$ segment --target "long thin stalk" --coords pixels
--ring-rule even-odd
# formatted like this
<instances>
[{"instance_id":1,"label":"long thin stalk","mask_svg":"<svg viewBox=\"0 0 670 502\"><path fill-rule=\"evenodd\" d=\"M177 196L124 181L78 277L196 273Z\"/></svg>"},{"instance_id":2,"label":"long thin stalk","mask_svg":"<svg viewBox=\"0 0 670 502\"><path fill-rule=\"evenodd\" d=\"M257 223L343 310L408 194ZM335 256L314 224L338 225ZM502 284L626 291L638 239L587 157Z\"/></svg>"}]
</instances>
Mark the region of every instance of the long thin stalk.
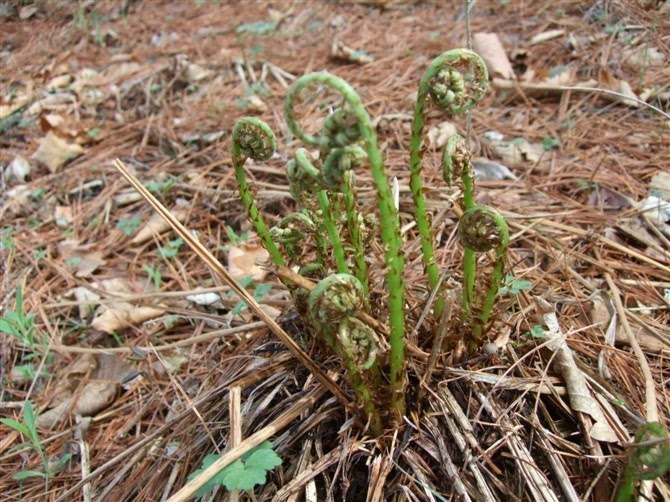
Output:
<instances>
[{"instance_id":1,"label":"long thin stalk","mask_svg":"<svg viewBox=\"0 0 670 502\"><path fill-rule=\"evenodd\" d=\"M385 261L387 272L387 283L389 291L390 331L390 377L392 392L392 405L399 416L405 415L404 393L404 291L403 287L404 261L402 254L402 240L397 212L394 205L389 182L384 171L381 154L378 147L375 133L368 114L360 98L349 84L336 76L326 73L312 73L304 76L297 80L287 95L285 103L286 120L292 132L305 143L312 145L320 145L319 139L304 132L296 121L293 104L299 94L305 87L319 84L324 85L340 93L357 119L358 128L368 159L372 175L377 191L377 201L381 219L381 235L385 250Z\"/></svg>"},{"instance_id":2,"label":"long thin stalk","mask_svg":"<svg viewBox=\"0 0 670 502\"><path fill-rule=\"evenodd\" d=\"M414 215L420 239L424 263L431 290L437 287L439 280L439 271L436 263L433 242L424 194L424 187L421 173L424 150L422 137L425 123L424 117L426 101L429 94L437 105L453 114L460 113L473 107L486 91L488 78L485 64L474 52L463 49L458 49L445 52L433 61L424 74L420 81L412 122L410 145L410 187L414 203ZM474 73L471 92L465 90L465 83L457 68L465 65L472 66ZM434 308L434 318L439 320L443 306L443 297L438 290L438 296Z\"/></svg>"},{"instance_id":3,"label":"long thin stalk","mask_svg":"<svg viewBox=\"0 0 670 502\"><path fill-rule=\"evenodd\" d=\"M274 134L266 123L258 119L252 118L242 118L235 126L233 130L232 159L240 196L247 211L248 216L267 251L269 252L273 261L277 265L285 265L285 261L273 240L267 227L256 205L246 179L244 164L247 157L256 160L266 160L270 158L276 149L276 140Z\"/></svg>"}]
</instances>

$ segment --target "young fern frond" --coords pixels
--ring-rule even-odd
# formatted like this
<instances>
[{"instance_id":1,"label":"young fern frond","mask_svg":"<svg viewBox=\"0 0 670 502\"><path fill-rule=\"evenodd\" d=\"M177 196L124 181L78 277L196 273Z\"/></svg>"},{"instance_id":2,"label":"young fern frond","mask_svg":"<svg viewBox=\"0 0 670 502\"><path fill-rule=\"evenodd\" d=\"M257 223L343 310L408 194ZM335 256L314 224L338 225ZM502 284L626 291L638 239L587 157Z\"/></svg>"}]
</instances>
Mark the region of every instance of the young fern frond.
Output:
<instances>
[{"instance_id":1,"label":"young fern frond","mask_svg":"<svg viewBox=\"0 0 670 502\"><path fill-rule=\"evenodd\" d=\"M276 140L273 132L266 123L258 119L248 117L239 120L233 129L232 136L232 159L240 195L252 223L264 246L269 253L275 265L285 265L285 262L274 241L255 203L247 182L244 167L246 157L255 160L268 160L276 150Z\"/></svg>"},{"instance_id":2,"label":"young fern frond","mask_svg":"<svg viewBox=\"0 0 670 502\"><path fill-rule=\"evenodd\" d=\"M458 228L460 240L466 251L470 251L473 256L475 252L483 253L494 249L494 265L481 307L475 307L474 285L470 291L470 285L476 284L476 261L464 261L463 280L464 284L463 293L463 320L466 324L472 321L471 332L471 349L480 346L483 338L484 330L489 320L502 281L509 238L508 227L503 217L492 208L484 206L473 206L465 211L459 222Z\"/></svg>"},{"instance_id":3,"label":"young fern frond","mask_svg":"<svg viewBox=\"0 0 670 502\"><path fill-rule=\"evenodd\" d=\"M382 431L382 423L374 399L378 392L375 385L379 380L379 370L376 359L378 351L370 328L355 318L356 312L363 301L363 289L361 283L351 274L333 274L319 282L309 295L308 302L308 320L313 329L322 336L333 352L341 358L349 374L356 395L369 419L372 433L379 436Z\"/></svg>"},{"instance_id":4,"label":"young fern frond","mask_svg":"<svg viewBox=\"0 0 670 502\"><path fill-rule=\"evenodd\" d=\"M328 73L323 72L305 75L296 81L288 93L285 103L285 111L287 123L293 134L308 145L318 147L322 152L359 142L366 154L377 191L377 199L381 220L381 235L385 250L385 262L387 270L387 284L389 289L390 335L391 354L390 361L390 376L392 391L392 405L400 417L404 414L404 318L403 283L404 263L399 222L389 183L383 168L382 160L373 126L360 98L349 84L337 77ZM347 108L339 110L331 115L324 125L325 134L320 137L313 136L304 131L296 121L294 105L303 88L322 85L337 92L343 97Z\"/></svg>"},{"instance_id":5,"label":"young fern frond","mask_svg":"<svg viewBox=\"0 0 670 502\"><path fill-rule=\"evenodd\" d=\"M410 187L414 203L414 214L420 239L425 268L431 290L437 287L440 276L436 262L432 236L423 189L423 182L421 174L424 149L423 141L424 117L426 102L429 95L435 104L452 115L456 115L472 108L482 98L488 87L488 75L485 63L476 53L463 49L446 51L432 62L421 79L413 116L410 144ZM442 296L438 294L434 310L434 318L439 320L443 306ZM465 74L471 74L468 79Z\"/></svg>"}]
</instances>

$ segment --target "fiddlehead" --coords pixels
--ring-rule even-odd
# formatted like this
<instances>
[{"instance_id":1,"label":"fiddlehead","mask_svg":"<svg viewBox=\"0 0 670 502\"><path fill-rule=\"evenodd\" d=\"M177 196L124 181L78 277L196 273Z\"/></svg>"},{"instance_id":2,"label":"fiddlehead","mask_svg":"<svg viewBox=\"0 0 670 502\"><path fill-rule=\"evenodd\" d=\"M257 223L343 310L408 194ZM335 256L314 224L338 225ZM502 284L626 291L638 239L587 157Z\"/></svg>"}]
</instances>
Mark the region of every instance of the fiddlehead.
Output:
<instances>
[{"instance_id":1,"label":"fiddlehead","mask_svg":"<svg viewBox=\"0 0 670 502\"><path fill-rule=\"evenodd\" d=\"M232 133L232 159L240 195L252 223L264 246L270 254L274 263L278 265L285 265L285 262L272 238L268 229L255 203L247 182L244 170L244 164L247 157L256 160L266 160L270 158L276 149L276 140L272 131L266 123L254 118L243 118L237 122Z\"/></svg>"},{"instance_id":2,"label":"fiddlehead","mask_svg":"<svg viewBox=\"0 0 670 502\"><path fill-rule=\"evenodd\" d=\"M463 49L446 51L431 63L421 79L413 117L410 145L410 187L414 202L414 213L420 238L425 267L431 289L436 288L439 281L439 273L436 262L432 236L423 189L423 183L421 175L423 154L423 137L425 107L428 94L436 105L451 114L458 114L473 107L483 96L487 89L488 77L486 66L481 58L474 52ZM435 319L439 319L443 305L442 295L438 295L434 308ZM472 75L468 79L465 75Z\"/></svg>"},{"instance_id":3,"label":"fiddlehead","mask_svg":"<svg viewBox=\"0 0 670 502\"><path fill-rule=\"evenodd\" d=\"M350 274L333 274L319 282L309 295L308 302L308 319L311 326L322 335L335 354L342 359L351 379L355 392L371 422L373 434L378 435L382 433L381 420L374 402L374 382L378 380L378 367L376 361L377 351L371 329L355 318L356 311L363 301L363 289L360 281Z\"/></svg>"},{"instance_id":4,"label":"fiddlehead","mask_svg":"<svg viewBox=\"0 0 670 502\"><path fill-rule=\"evenodd\" d=\"M326 191L321 189L317 192L316 196L321 212L321 216L330 240L337 269L339 273L348 273L349 269L345 257L344 250L338 230L331 217L330 202ZM295 154L295 162L298 167L311 176L319 177L319 172L317 168L313 166L309 158L307 150L303 148L299 148Z\"/></svg>"},{"instance_id":5,"label":"fiddlehead","mask_svg":"<svg viewBox=\"0 0 670 502\"><path fill-rule=\"evenodd\" d=\"M286 216L274 227L270 229L270 235L276 243L283 245L287 253L294 261L298 261L299 255L303 247L301 243L308 235L312 235L316 233L316 227L313 221L306 215L302 213L293 213Z\"/></svg>"},{"instance_id":6,"label":"fiddlehead","mask_svg":"<svg viewBox=\"0 0 670 502\"><path fill-rule=\"evenodd\" d=\"M296 121L294 107L294 103L304 88L315 85L323 85L337 92L344 98L349 116L343 117L342 123L348 126L350 117L355 117L360 138L358 140L366 152L373 179L377 190L377 199L381 220L381 235L385 250L385 259L389 292L391 363L390 377L392 389L392 404L400 417L404 412L404 398L403 394L404 380L403 372L404 360L404 316L403 285L404 261L401 250L402 246L398 216L393 200L389 183L383 168L381 154L377 145L376 136L369 117L360 98L349 84L335 76L327 73L314 73L303 76L294 83L286 98L285 109L287 123L293 134L309 145L323 147L329 140L320 139L305 132ZM335 136L341 139L350 137L346 132ZM345 130L353 131L353 128L345 127ZM341 119L333 118L334 123Z\"/></svg>"},{"instance_id":7,"label":"fiddlehead","mask_svg":"<svg viewBox=\"0 0 670 502\"><path fill-rule=\"evenodd\" d=\"M485 252L494 249L494 265L484 299L480 307L475 307L474 288L476 276L476 261L464 261L463 282L463 309L464 319L466 323L472 319L472 337L473 345L480 345L485 327L490 317L503 276L506 254L509 241L509 234L506 222L498 212L486 206L474 206L465 211L459 222L458 230L462 245L474 255L474 252ZM472 317L476 310L476 316Z\"/></svg>"},{"instance_id":8,"label":"fiddlehead","mask_svg":"<svg viewBox=\"0 0 670 502\"><path fill-rule=\"evenodd\" d=\"M474 180L473 171L471 163L471 155L464 138L457 134L449 138L445 146L443 157L443 177L448 186L453 186L454 182L454 178L460 179L462 185L463 195L463 206L465 210L469 209L474 206Z\"/></svg>"}]
</instances>

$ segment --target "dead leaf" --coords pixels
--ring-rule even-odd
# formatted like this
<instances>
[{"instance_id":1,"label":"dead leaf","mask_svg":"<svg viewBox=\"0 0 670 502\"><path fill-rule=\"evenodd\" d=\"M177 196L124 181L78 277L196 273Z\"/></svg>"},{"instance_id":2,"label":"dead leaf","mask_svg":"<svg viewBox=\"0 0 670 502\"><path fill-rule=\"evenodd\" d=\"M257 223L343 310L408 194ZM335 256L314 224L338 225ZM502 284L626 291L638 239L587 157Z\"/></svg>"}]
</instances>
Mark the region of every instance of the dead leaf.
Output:
<instances>
[{"instance_id":1,"label":"dead leaf","mask_svg":"<svg viewBox=\"0 0 670 502\"><path fill-rule=\"evenodd\" d=\"M501 134L494 131L485 132L482 138L482 142L492 150L494 154L500 158L506 164L518 164L524 162L535 163L539 161L545 153L543 145L539 143L532 144L520 137L510 141L505 141L500 138Z\"/></svg>"},{"instance_id":2,"label":"dead leaf","mask_svg":"<svg viewBox=\"0 0 670 502\"><path fill-rule=\"evenodd\" d=\"M130 242L133 245L140 245L151 239L154 235L158 235L170 229L170 225L157 213L153 213L143 228L140 229ZM179 222L185 222L188 212L185 208L175 208L170 211Z\"/></svg>"},{"instance_id":3,"label":"dead leaf","mask_svg":"<svg viewBox=\"0 0 670 502\"><path fill-rule=\"evenodd\" d=\"M670 200L670 171L661 171L653 175L649 183L649 190L654 190L660 192L656 194L666 200Z\"/></svg>"},{"instance_id":4,"label":"dead leaf","mask_svg":"<svg viewBox=\"0 0 670 502\"><path fill-rule=\"evenodd\" d=\"M640 99L633 91L629 83L623 80L620 80L612 76L607 70L601 69L599 73L599 77L600 85L604 88L618 93L624 96L620 96L606 93L603 93L603 97L611 101L626 105L632 107L640 107L642 105L633 99Z\"/></svg>"},{"instance_id":5,"label":"dead leaf","mask_svg":"<svg viewBox=\"0 0 670 502\"><path fill-rule=\"evenodd\" d=\"M40 414L36 420L37 426L43 428L50 428L56 425L66 417L68 411L72 408L75 415L86 416L91 416L108 407L115 399L118 392L119 385L116 383L101 381L93 381L86 384L75 403L73 397L63 401L53 408Z\"/></svg>"},{"instance_id":6,"label":"dead leaf","mask_svg":"<svg viewBox=\"0 0 670 502\"><path fill-rule=\"evenodd\" d=\"M125 328L132 325L140 324L145 321L155 318L163 314L164 310L161 308L149 306L139 306L120 300L121 301L100 305L96 310L94 318L91 323L91 327L110 334L114 332ZM109 293L112 298L132 294L132 291L129 284L123 278L116 278L101 281L98 285L95 283L92 285Z\"/></svg>"},{"instance_id":7,"label":"dead leaf","mask_svg":"<svg viewBox=\"0 0 670 502\"><path fill-rule=\"evenodd\" d=\"M188 82L192 83L200 81L210 77L214 74L214 72L199 65L194 63L190 63L187 67L185 75Z\"/></svg>"},{"instance_id":8,"label":"dead leaf","mask_svg":"<svg viewBox=\"0 0 670 502\"><path fill-rule=\"evenodd\" d=\"M101 266L107 263L102 257L102 253L98 251L94 252L85 254L81 256L81 260L77 261L75 276L77 277L84 278L90 276Z\"/></svg>"},{"instance_id":9,"label":"dead leaf","mask_svg":"<svg viewBox=\"0 0 670 502\"><path fill-rule=\"evenodd\" d=\"M30 187L24 184L25 185L18 185L8 190L5 195L5 209L9 215L17 215L30 208L30 198L32 191Z\"/></svg>"},{"instance_id":10,"label":"dead leaf","mask_svg":"<svg viewBox=\"0 0 670 502\"><path fill-rule=\"evenodd\" d=\"M246 109L252 112L259 113L263 113L269 110L267 105L259 96L255 94L251 94L247 99L246 97L247 104Z\"/></svg>"},{"instance_id":11,"label":"dead leaf","mask_svg":"<svg viewBox=\"0 0 670 502\"><path fill-rule=\"evenodd\" d=\"M449 138L458 132L455 125L447 120L436 125L430 127L427 134L430 144L435 146L435 148L440 149L445 146Z\"/></svg>"},{"instance_id":12,"label":"dead leaf","mask_svg":"<svg viewBox=\"0 0 670 502\"><path fill-rule=\"evenodd\" d=\"M186 298L187 300L196 304L206 306L214 304L221 300L219 294L211 292L207 293L199 293L187 296Z\"/></svg>"},{"instance_id":13,"label":"dead leaf","mask_svg":"<svg viewBox=\"0 0 670 502\"><path fill-rule=\"evenodd\" d=\"M32 169L31 164L24 158L20 156L16 156L9 164L6 171L8 174L10 179L20 183L24 183L27 177L30 173Z\"/></svg>"},{"instance_id":14,"label":"dead leaf","mask_svg":"<svg viewBox=\"0 0 670 502\"><path fill-rule=\"evenodd\" d=\"M617 435L607 421L604 413L592 394L585 376L577 365L572 352L566 341L566 336L562 331L553 307L549 303L538 297L534 297L537 310L541 315L544 324L548 329L543 332L543 338L547 339L546 347L555 352L554 364L557 368L565 382L569 397L569 401L572 409L589 415L595 422L588 433L594 439L599 441L620 443Z\"/></svg>"},{"instance_id":15,"label":"dead leaf","mask_svg":"<svg viewBox=\"0 0 670 502\"><path fill-rule=\"evenodd\" d=\"M534 45L542 43L564 35L565 30L561 29L556 29L552 30L549 30L538 34L532 37L530 41L529 40L529 45Z\"/></svg>"},{"instance_id":16,"label":"dead leaf","mask_svg":"<svg viewBox=\"0 0 670 502\"><path fill-rule=\"evenodd\" d=\"M477 33L473 35L472 45L473 43L473 50L479 54L485 62L489 72L489 75L501 77L507 79L515 79L515 73L499 38L496 33Z\"/></svg>"},{"instance_id":17,"label":"dead leaf","mask_svg":"<svg viewBox=\"0 0 670 502\"><path fill-rule=\"evenodd\" d=\"M589 313L590 322L598 326L605 332L610 321L611 314L607 303L601 294L596 294L592 300L592 306Z\"/></svg>"},{"instance_id":18,"label":"dead leaf","mask_svg":"<svg viewBox=\"0 0 670 502\"><path fill-rule=\"evenodd\" d=\"M83 154L84 150L80 145L76 144L68 143L50 131L41 141L37 150L31 157L46 166L51 173L56 173L69 161Z\"/></svg>"},{"instance_id":19,"label":"dead leaf","mask_svg":"<svg viewBox=\"0 0 670 502\"><path fill-rule=\"evenodd\" d=\"M665 64L666 57L660 50L652 46L645 45L634 47L625 48L621 53L621 61L632 65L639 68L658 66Z\"/></svg>"},{"instance_id":20,"label":"dead leaf","mask_svg":"<svg viewBox=\"0 0 670 502\"><path fill-rule=\"evenodd\" d=\"M367 64L373 61L373 58L363 50L356 50L347 46L336 38L333 41L331 48L331 57L360 64Z\"/></svg>"},{"instance_id":21,"label":"dead leaf","mask_svg":"<svg viewBox=\"0 0 670 502\"><path fill-rule=\"evenodd\" d=\"M252 244L244 243L239 246L230 246L228 256L228 270L234 279L240 279L251 276L254 280L259 281L263 279L267 274L267 270L257 265L257 263L264 263L269 257L269 253L259 244Z\"/></svg>"},{"instance_id":22,"label":"dead leaf","mask_svg":"<svg viewBox=\"0 0 670 502\"><path fill-rule=\"evenodd\" d=\"M39 4L33 4L31 5L27 5L23 7L19 10L19 18L22 20L26 20L28 19L38 12L39 6Z\"/></svg>"},{"instance_id":23,"label":"dead leaf","mask_svg":"<svg viewBox=\"0 0 670 502\"><path fill-rule=\"evenodd\" d=\"M71 75L60 75L52 78L45 86L47 90L51 91L65 87L69 85L73 80Z\"/></svg>"},{"instance_id":24,"label":"dead leaf","mask_svg":"<svg viewBox=\"0 0 670 502\"><path fill-rule=\"evenodd\" d=\"M140 324L148 320L158 317L164 313L164 310L147 306L136 306L126 302L116 302L107 306L103 307L103 312L95 317L91 323L93 328L110 334L133 325Z\"/></svg>"},{"instance_id":25,"label":"dead leaf","mask_svg":"<svg viewBox=\"0 0 670 502\"><path fill-rule=\"evenodd\" d=\"M55 222L58 227L63 229L68 227L72 221L72 208L68 206L55 206L54 218Z\"/></svg>"},{"instance_id":26,"label":"dead leaf","mask_svg":"<svg viewBox=\"0 0 670 502\"><path fill-rule=\"evenodd\" d=\"M518 180L518 177L505 165L482 158L472 160L472 164L475 172L475 179L480 180L504 180L502 179Z\"/></svg>"},{"instance_id":27,"label":"dead leaf","mask_svg":"<svg viewBox=\"0 0 670 502\"><path fill-rule=\"evenodd\" d=\"M78 306L79 312L79 317L83 320L88 319L92 315L94 310L90 304L84 302L98 301L101 297L96 293L84 287L79 286L67 292L66 296L73 295L76 301L83 303Z\"/></svg>"}]
</instances>

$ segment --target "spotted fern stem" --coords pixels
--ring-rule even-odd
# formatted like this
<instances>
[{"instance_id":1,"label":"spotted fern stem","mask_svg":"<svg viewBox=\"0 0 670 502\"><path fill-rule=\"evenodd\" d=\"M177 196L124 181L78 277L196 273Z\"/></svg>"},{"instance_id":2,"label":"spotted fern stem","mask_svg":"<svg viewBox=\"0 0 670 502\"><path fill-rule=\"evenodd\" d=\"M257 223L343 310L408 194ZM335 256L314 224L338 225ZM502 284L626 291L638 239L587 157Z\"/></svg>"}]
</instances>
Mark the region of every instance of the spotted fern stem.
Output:
<instances>
[{"instance_id":1,"label":"spotted fern stem","mask_svg":"<svg viewBox=\"0 0 670 502\"><path fill-rule=\"evenodd\" d=\"M471 328L468 344L470 351L481 346L485 328L490 318L503 277L507 249L509 242L509 234L507 225L503 217L492 208L484 206L473 206L465 211L459 222L458 230L461 242L467 252L474 257L475 252L481 253L493 250L494 254L494 265L484 295L481 305L477 307L477 299L474 294L475 289L477 269L475 259L469 259L469 256L464 256L463 275L463 322Z\"/></svg>"},{"instance_id":2,"label":"spotted fern stem","mask_svg":"<svg viewBox=\"0 0 670 502\"><path fill-rule=\"evenodd\" d=\"M377 192L377 202L381 219L381 236L385 251L386 278L389 291L389 316L391 352L390 357L390 378L392 391L391 404L400 418L404 413L404 316L403 285L404 263L399 221L388 180L384 171L382 160L373 126L360 98L349 84L332 74L321 72L306 75L297 80L289 91L285 101L285 111L287 123L292 133L308 146L316 147L323 152L330 152L324 162L335 161L331 156L340 155L336 150L358 143L366 156ZM344 100L346 108L342 108L330 115L324 124L325 133L318 137L305 132L296 120L294 105L303 91L308 87L322 85L339 93Z\"/></svg>"},{"instance_id":3,"label":"spotted fern stem","mask_svg":"<svg viewBox=\"0 0 670 502\"><path fill-rule=\"evenodd\" d=\"M429 96L435 105L453 116L473 108L486 92L488 85L488 74L483 60L474 52L464 49L446 51L432 62L421 79L413 116L410 144L410 187L414 203L414 215L420 239L425 268L431 290L435 289L439 282L439 271L436 263L430 222L427 211L422 174L422 164L425 146L423 142L424 118L426 103ZM439 320L443 307L442 295L437 295L434 310L434 318Z\"/></svg>"},{"instance_id":4,"label":"spotted fern stem","mask_svg":"<svg viewBox=\"0 0 670 502\"><path fill-rule=\"evenodd\" d=\"M268 160L276 150L276 140L273 132L265 122L254 118L243 118L237 122L232 133L232 160L235 171L238 189L249 218L267 251L276 265L285 265L285 261L275 243L256 205L245 176L244 165L247 157L257 161Z\"/></svg>"},{"instance_id":5,"label":"spotted fern stem","mask_svg":"<svg viewBox=\"0 0 670 502\"><path fill-rule=\"evenodd\" d=\"M375 400L379 392L377 385L380 379L377 361L377 347L371 329L356 318L356 312L363 301L363 289L361 283L353 275L337 273L321 280L311 292L308 299L308 321L314 331L320 334L333 352L342 360L351 380L356 395L370 423L371 432L377 437L382 434L382 422Z\"/></svg>"}]
</instances>

